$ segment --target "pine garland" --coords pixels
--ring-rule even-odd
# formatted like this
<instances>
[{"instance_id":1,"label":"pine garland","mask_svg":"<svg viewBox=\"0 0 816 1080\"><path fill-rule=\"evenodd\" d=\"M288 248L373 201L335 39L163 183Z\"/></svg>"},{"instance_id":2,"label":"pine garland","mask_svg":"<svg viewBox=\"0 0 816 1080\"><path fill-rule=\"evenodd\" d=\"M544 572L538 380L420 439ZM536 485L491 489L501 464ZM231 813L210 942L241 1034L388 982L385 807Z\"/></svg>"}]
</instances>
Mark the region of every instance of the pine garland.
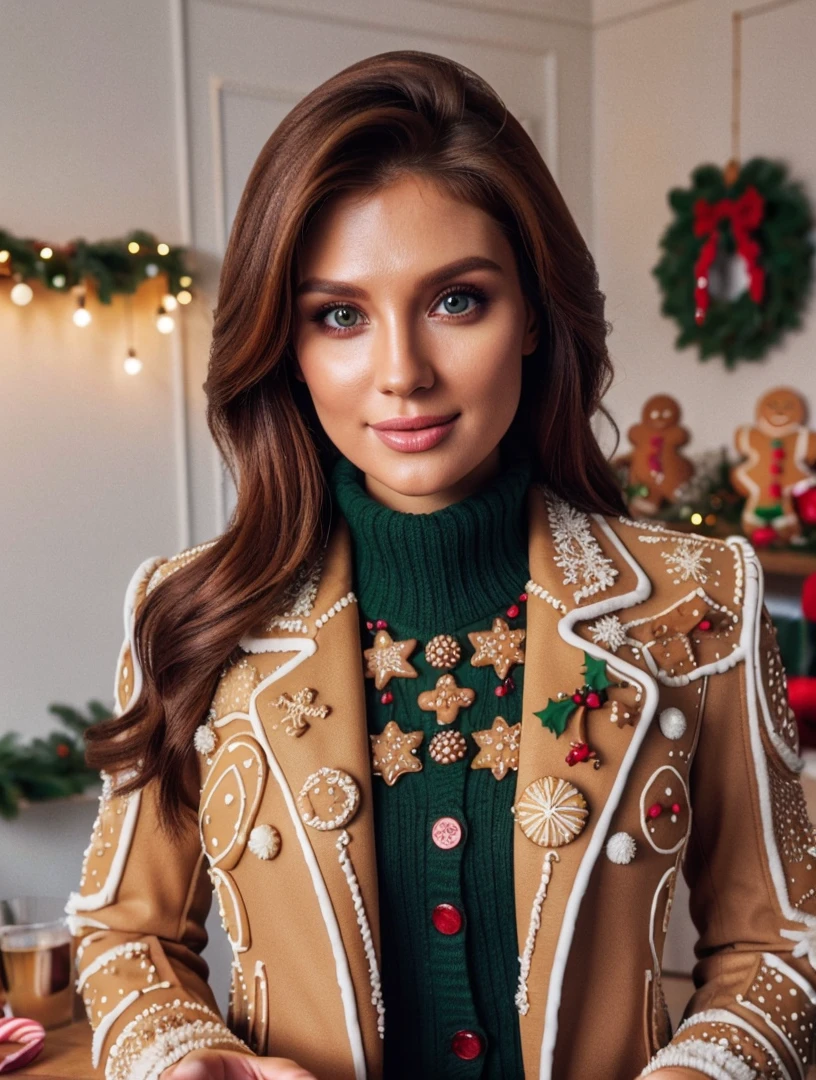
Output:
<instances>
[{"instance_id":1,"label":"pine garland","mask_svg":"<svg viewBox=\"0 0 816 1080\"><path fill-rule=\"evenodd\" d=\"M812 210L800 184L789 181L784 164L757 157L732 171L708 163L693 170L691 189L672 189L667 197L675 216L659 241L663 254L652 271L663 293L662 313L676 320L682 330L674 343L678 349L697 344L701 361L720 354L731 369L739 359L754 360L761 358L787 331L801 326L801 315L811 282L814 247L810 239L813 222ZM734 233L734 216L723 214L714 226L720 257L733 257L741 247L756 270L751 289L732 299L706 295L704 313L700 313L698 264L710 235L699 229L700 214L710 213L725 199L732 210L734 203L747 195L759 207L758 223L748 225L741 243Z\"/></svg>"},{"instance_id":2,"label":"pine garland","mask_svg":"<svg viewBox=\"0 0 816 1080\"><path fill-rule=\"evenodd\" d=\"M145 281L161 275L166 275L168 292L174 295L184 289L190 290L193 278L186 262L186 249L159 243L153 235L143 230L134 230L122 239L112 239L90 243L83 239L76 239L64 245L48 244L31 238L19 239L6 230L0 229L0 276L11 276L20 281L37 282L57 292L68 293L78 285L92 283L100 301L109 305L115 295L134 294ZM44 259L41 253L45 247L53 253Z\"/></svg>"},{"instance_id":3,"label":"pine garland","mask_svg":"<svg viewBox=\"0 0 816 1080\"><path fill-rule=\"evenodd\" d=\"M68 732L55 731L44 738L35 738L26 744L20 744L18 733L12 732L0 737L0 817L8 819L16 817L19 812L21 800L33 802L65 797L83 792L88 787L100 782L100 772L88 768L85 762L84 743L84 732L91 724L109 718L112 710L94 699L88 703L88 717L68 705L52 704L48 710L57 716Z\"/></svg>"}]
</instances>

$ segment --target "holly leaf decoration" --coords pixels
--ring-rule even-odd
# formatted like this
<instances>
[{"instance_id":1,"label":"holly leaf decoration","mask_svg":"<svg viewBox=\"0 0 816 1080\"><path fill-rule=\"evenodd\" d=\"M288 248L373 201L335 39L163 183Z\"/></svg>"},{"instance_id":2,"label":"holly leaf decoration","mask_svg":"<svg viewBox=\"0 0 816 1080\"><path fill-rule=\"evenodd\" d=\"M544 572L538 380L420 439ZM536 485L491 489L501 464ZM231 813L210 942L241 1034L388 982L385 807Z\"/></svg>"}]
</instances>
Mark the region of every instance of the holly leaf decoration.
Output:
<instances>
[{"instance_id":1,"label":"holly leaf decoration","mask_svg":"<svg viewBox=\"0 0 816 1080\"><path fill-rule=\"evenodd\" d=\"M605 661L594 658L585 652L584 655L585 661L584 668L586 675L586 685L591 689L597 691L602 691L609 687L611 684L606 675L606 665Z\"/></svg>"},{"instance_id":2,"label":"holly leaf decoration","mask_svg":"<svg viewBox=\"0 0 816 1080\"><path fill-rule=\"evenodd\" d=\"M569 698L555 700L549 699L546 707L534 714L540 718L543 726L549 729L558 737L563 733L573 712L577 709L578 705Z\"/></svg>"}]
</instances>

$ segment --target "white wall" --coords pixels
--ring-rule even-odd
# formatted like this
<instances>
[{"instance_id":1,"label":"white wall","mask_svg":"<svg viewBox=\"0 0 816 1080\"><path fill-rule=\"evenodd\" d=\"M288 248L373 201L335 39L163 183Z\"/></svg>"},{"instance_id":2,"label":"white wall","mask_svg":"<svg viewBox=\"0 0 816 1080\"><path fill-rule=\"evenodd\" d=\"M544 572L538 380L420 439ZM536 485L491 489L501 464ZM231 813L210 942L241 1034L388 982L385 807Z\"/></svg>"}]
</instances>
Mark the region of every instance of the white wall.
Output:
<instances>
[{"instance_id":1,"label":"white wall","mask_svg":"<svg viewBox=\"0 0 816 1080\"><path fill-rule=\"evenodd\" d=\"M638 419L642 403L654 392L671 392L680 402L693 439L688 452L703 451L731 443L736 426L752 419L755 400L770 386L792 384L808 396L816 424L816 322L807 312L802 330L789 335L765 360L741 363L731 372L718 357L700 363L696 349L674 350L677 326L660 314L660 292L650 271L659 258L658 240L672 216L665 196L672 187L688 187L692 168L709 161L723 166L730 156L731 12L767 6L752 0L680 0L671 4L624 0L595 0L593 123L594 248L614 330L609 341L618 376L607 400L623 431ZM812 60L816 49L816 3L802 0L742 20L742 161L756 155L786 160L792 178L801 180L811 198L816 200L816 142L813 138L816 91Z\"/></svg>"}]
</instances>

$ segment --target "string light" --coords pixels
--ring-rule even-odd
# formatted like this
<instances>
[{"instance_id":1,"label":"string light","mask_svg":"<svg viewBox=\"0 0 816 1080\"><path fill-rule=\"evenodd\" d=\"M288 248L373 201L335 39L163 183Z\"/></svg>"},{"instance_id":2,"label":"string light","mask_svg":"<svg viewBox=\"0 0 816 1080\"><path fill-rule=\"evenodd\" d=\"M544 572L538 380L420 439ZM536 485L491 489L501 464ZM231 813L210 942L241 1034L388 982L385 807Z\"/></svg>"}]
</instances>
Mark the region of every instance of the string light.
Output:
<instances>
[{"instance_id":1,"label":"string light","mask_svg":"<svg viewBox=\"0 0 816 1080\"><path fill-rule=\"evenodd\" d=\"M73 314L73 321L76 326L82 328L87 327L92 320L91 314L86 307L86 292L81 286L77 288L77 307Z\"/></svg>"},{"instance_id":2,"label":"string light","mask_svg":"<svg viewBox=\"0 0 816 1080\"><path fill-rule=\"evenodd\" d=\"M184 289L188 288L192 283L192 279L189 275L185 275L180 278L180 284Z\"/></svg>"},{"instance_id":3,"label":"string light","mask_svg":"<svg viewBox=\"0 0 816 1080\"><path fill-rule=\"evenodd\" d=\"M159 243L157 246L157 250L158 254L163 256L169 254L170 248L166 243Z\"/></svg>"},{"instance_id":4,"label":"string light","mask_svg":"<svg viewBox=\"0 0 816 1080\"><path fill-rule=\"evenodd\" d=\"M136 241L132 241L128 243L128 251L132 254L136 254L140 251L140 246Z\"/></svg>"},{"instance_id":5,"label":"string light","mask_svg":"<svg viewBox=\"0 0 816 1080\"><path fill-rule=\"evenodd\" d=\"M141 371L143 366L142 361L137 357L134 347L129 347L127 351L127 356L123 364L125 372L130 375L136 375Z\"/></svg>"},{"instance_id":6,"label":"string light","mask_svg":"<svg viewBox=\"0 0 816 1080\"><path fill-rule=\"evenodd\" d=\"M33 291L29 285L23 281L19 281L11 288L10 297L12 302L19 306L24 306L31 302L33 295Z\"/></svg>"},{"instance_id":7,"label":"string light","mask_svg":"<svg viewBox=\"0 0 816 1080\"><path fill-rule=\"evenodd\" d=\"M163 305L160 305L157 312L156 326L158 331L163 334L170 334L174 329L175 325L175 321L171 315L169 315Z\"/></svg>"},{"instance_id":8,"label":"string light","mask_svg":"<svg viewBox=\"0 0 816 1080\"><path fill-rule=\"evenodd\" d=\"M10 256L10 252L5 249L0 250L0 264L5 263L9 260Z\"/></svg>"},{"instance_id":9,"label":"string light","mask_svg":"<svg viewBox=\"0 0 816 1080\"><path fill-rule=\"evenodd\" d=\"M175 311L178 305L176 297L168 292L163 297L161 302L166 312L170 312Z\"/></svg>"},{"instance_id":10,"label":"string light","mask_svg":"<svg viewBox=\"0 0 816 1080\"><path fill-rule=\"evenodd\" d=\"M184 305L191 303L192 299L192 294L188 290L184 289L177 294L176 298L179 304Z\"/></svg>"},{"instance_id":11,"label":"string light","mask_svg":"<svg viewBox=\"0 0 816 1080\"><path fill-rule=\"evenodd\" d=\"M700 513L696 512L691 514L690 520L692 524L696 526L702 524L703 520L703 517Z\"/></svg>"},{"instance_id":12,"label":"string light","mask_svg":"<svg viewBox=\"0 0 816 1080\"><path fill-rule=\"evenodd\" d=\"M50 259L53 255L53 251L51 247L45 246L40 251L40 257L45 260Z\"/></svg>"}]
</instances>

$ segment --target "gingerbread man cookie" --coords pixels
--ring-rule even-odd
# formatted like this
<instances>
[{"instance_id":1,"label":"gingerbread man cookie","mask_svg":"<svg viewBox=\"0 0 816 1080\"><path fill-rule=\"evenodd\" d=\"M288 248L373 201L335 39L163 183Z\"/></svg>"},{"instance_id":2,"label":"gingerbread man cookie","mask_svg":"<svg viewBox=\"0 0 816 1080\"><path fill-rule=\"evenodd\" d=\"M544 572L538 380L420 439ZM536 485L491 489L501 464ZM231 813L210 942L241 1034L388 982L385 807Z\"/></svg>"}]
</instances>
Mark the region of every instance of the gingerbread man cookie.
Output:
<instances>
[{"instance_id":1,"label":"gingerbread man cookie","mask_svg":"<svg viewBox=\"0 0 816 1080\"><path fill-rule=\"evenodd\" d=\"M801 535L801 525L794 507L794 497L816 483L813 467L816 463L816 433L810 432L805 425L806 407L800 395L792 389L782 387L768 391L757 403L755 424L742 426L736 431L735 445L745 459L732 470L732 482L737 491L747 497L742 516L743 531L758 544L766 543L777 537L788 541Z\"/></svg>"},{"instance_id":2,"label":"gingerbread man cookie","mask_svg":"<svg viewBox=\"0 0 816 1080\"><path fill-rule=\"evenodd\" d=\"M620 460L629 466L627 483L633 494L630 498L630 506L639 513L656 513L664 503L674 503L678 496L678 489L690 479L694 472L694 465L678 449L689 441L688 432L679 424L681 412L678 402L669 395L659 394L648 399L642 409L641 422L631 427L627 435L635 449Z\"/></svg>"}]
</instances>

